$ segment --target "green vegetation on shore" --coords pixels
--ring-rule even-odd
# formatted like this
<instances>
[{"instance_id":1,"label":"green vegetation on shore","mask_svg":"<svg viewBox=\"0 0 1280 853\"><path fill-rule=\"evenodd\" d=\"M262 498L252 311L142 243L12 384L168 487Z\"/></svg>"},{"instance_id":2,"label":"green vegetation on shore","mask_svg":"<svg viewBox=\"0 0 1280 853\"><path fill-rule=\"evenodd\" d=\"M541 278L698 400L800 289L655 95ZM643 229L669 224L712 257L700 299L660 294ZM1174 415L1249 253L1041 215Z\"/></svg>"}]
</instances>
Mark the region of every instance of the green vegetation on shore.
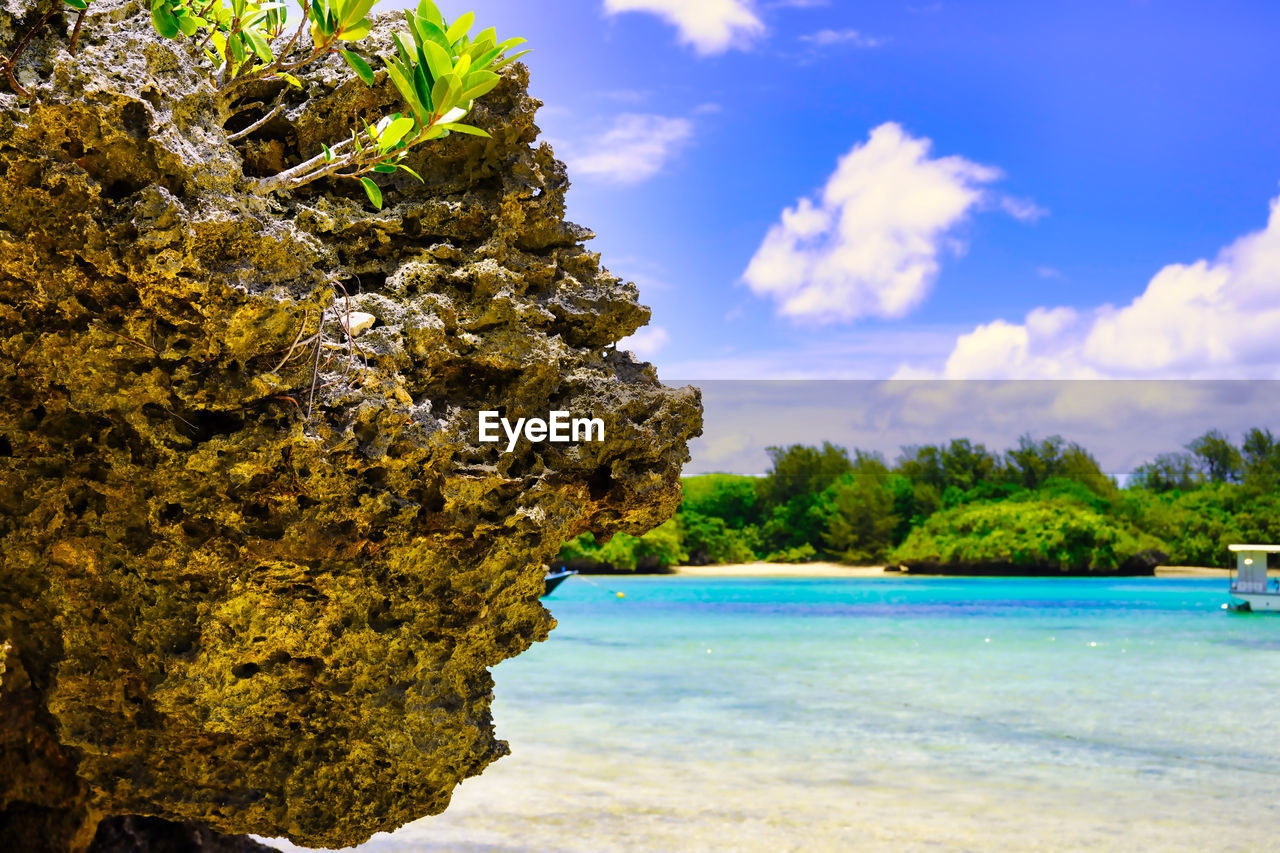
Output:
<instances>
[{"instance_id":1,"label":"green vegetation on shore","mask_svg":"<svg viewBox=\"0 0 1280 853\"><path fill-rule=\"evenodd\" d=\"M1191 441L1184 453L1164 454L1135 471L1124 488L1103 472L1089 451L1057 436L1037 441L1025 436L1016 447L999 454L967 440L906 448L891 467L880 455L831 445L768 448L773 466L763 478L713 473L684 479L685 498L675 518L643 537L619 536L600 546L589 533L567 544L560 557L571 565L605 564L617 570L651 570L682 563L795 562L834 560L851 564L894 562L908 565L981 569L1023 568L1040 572L1124 572L1127 561L1146 551L1162 551L1170 565L1227 566L1230 542L1280 540L1280 444L1269 430L1254 428L1238 446L1217 430Z\"/></svg>"}]
</instances>

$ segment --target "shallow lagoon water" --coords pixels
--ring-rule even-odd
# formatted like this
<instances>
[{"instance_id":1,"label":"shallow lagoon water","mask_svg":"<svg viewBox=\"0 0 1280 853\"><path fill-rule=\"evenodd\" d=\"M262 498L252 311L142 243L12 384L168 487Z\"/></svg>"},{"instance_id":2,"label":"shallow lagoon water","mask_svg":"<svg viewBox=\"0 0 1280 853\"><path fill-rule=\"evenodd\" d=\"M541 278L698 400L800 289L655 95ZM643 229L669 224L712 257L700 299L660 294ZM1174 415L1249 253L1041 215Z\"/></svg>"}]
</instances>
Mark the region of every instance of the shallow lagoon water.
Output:
<instances>
[{"instance_id":1,"label":"shallow lagoon water","mask_svg":"<svg viewBox=\"0 0 1280 853\"><path fill-rule=\"evenodd\" d=\"M514 753L460 787L448 812L372 839L360 851L893 850L1271 850L1280 831L1280 618L1224 613L1224 581L1209 579L756 579L640 577L571 579L547 603L560 624L549 641L496 669L495 719Z\"/></svg>"}]
</instances>

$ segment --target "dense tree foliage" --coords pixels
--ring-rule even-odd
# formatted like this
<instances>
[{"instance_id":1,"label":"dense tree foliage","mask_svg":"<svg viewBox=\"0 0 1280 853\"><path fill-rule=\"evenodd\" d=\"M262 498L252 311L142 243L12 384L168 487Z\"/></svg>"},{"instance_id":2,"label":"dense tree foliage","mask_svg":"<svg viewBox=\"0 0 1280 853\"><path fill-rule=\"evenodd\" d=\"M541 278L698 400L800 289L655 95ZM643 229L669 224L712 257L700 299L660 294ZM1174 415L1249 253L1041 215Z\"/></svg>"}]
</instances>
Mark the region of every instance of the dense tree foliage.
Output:
<instances>
[{"instance_id":1,"label":"dense tree foliage","mask_svg":"<svg viewBox=\"0 0 1280 853\"><path fill-rule=\"evenodd\" d=\"M905 447L892 467L879 455L831 445L768 448L772 468L762 477L715 474L685 478L685 499L675 519L646 537L620 537L601 547L585 536L567 546L562 558L599 560L621 567L672 565L680 559L699 564L765 561L792 562L827 559L853 564L874 564L888 561L973 564L1002 563L1052 570L1114 569L1141 549L1163 550L1172 564L1224 566L1231 560L1226 546L1236 541L1280 542L1280 443L1267 429L1252 429L1237 446L1222 431L1211 431L1190 442L1184 452L1162 454L1137 469L1122 489L1086 449L1056 435L1039 441L1027 436L1002 454L962 438L945 444Z\"/></svg>"}]
</instances>

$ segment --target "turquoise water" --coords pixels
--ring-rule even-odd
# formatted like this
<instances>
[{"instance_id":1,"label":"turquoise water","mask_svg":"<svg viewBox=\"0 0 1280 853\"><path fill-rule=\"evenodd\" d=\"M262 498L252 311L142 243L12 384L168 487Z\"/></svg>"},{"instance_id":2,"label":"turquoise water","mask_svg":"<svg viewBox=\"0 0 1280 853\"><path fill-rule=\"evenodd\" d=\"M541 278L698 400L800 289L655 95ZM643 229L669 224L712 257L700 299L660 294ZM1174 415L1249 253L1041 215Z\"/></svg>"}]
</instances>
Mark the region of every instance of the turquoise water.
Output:
<instances>
[{"instance_id":1,"label":"turquoise water","mask_svg":"<svg viewBox=\"0 0 1280 853\"><path fill-rule=\"evenodd\" d=\"M847 849L1188 850L1275 850L1280 829L1280 617L1226 614L1221 580L787 579L602 578L573 578L546 602L560 623L551 640L496 669L496 725L514 753L459 788L449 812L373 839L361 850L835 850Z\"/></svg>"}]
</instances>

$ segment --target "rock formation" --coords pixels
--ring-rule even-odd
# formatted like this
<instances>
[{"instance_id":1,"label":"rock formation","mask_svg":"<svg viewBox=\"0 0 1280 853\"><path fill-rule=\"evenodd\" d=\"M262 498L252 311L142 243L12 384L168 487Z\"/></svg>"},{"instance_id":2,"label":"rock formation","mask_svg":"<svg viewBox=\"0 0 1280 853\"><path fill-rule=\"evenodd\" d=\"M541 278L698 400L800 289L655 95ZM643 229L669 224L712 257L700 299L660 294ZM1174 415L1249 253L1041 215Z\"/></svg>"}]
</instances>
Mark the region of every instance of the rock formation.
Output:
<instances>
[{"instance_id":1,"label":"rock formation","mask_svg":"<svg viewBox=\"0 0 1280 853\"><path fill-rule=\"evenodd\" d=\"M294 164L397 105L389 86L364 87L336 60L311 68L276 119L238 143L227 138L263 111L220 112L196 53L152 34L145 5L133 0L95 0L72 57L63 18L33 42L17 68L27 99L0 86L0 519L4 561L0 582L0 833L13 849L83 849L103 815L139 815L322 846L346 846L445 808L454 786L508 751L491 724L489 667L546 637L554 623L538 601L544 562L577 533L643 532L671 515L680 497L678 474L701 419L697 391L662 387L653 369L612 346L648 321L634 287L609 274L582 244L590 232L564 221L565 168L538 137L525 69L514 65L469 118L494 138L454 137L421 146L407 162L426 180L382 179L387 209L374 212L356 182L322 181L287 195L252 196L246 184ZM480 409L526 418L561 410L606 421L604 443L483 445L476 434ZM0 47L33 20L27 2L0 0ZM349 308L378 318L357 340L348 339L336 318ZM282 85L258 83L239 103L272 102ZM115 838L135 830L118 819L104 831Z\"/></svg>"}]
</instances>

